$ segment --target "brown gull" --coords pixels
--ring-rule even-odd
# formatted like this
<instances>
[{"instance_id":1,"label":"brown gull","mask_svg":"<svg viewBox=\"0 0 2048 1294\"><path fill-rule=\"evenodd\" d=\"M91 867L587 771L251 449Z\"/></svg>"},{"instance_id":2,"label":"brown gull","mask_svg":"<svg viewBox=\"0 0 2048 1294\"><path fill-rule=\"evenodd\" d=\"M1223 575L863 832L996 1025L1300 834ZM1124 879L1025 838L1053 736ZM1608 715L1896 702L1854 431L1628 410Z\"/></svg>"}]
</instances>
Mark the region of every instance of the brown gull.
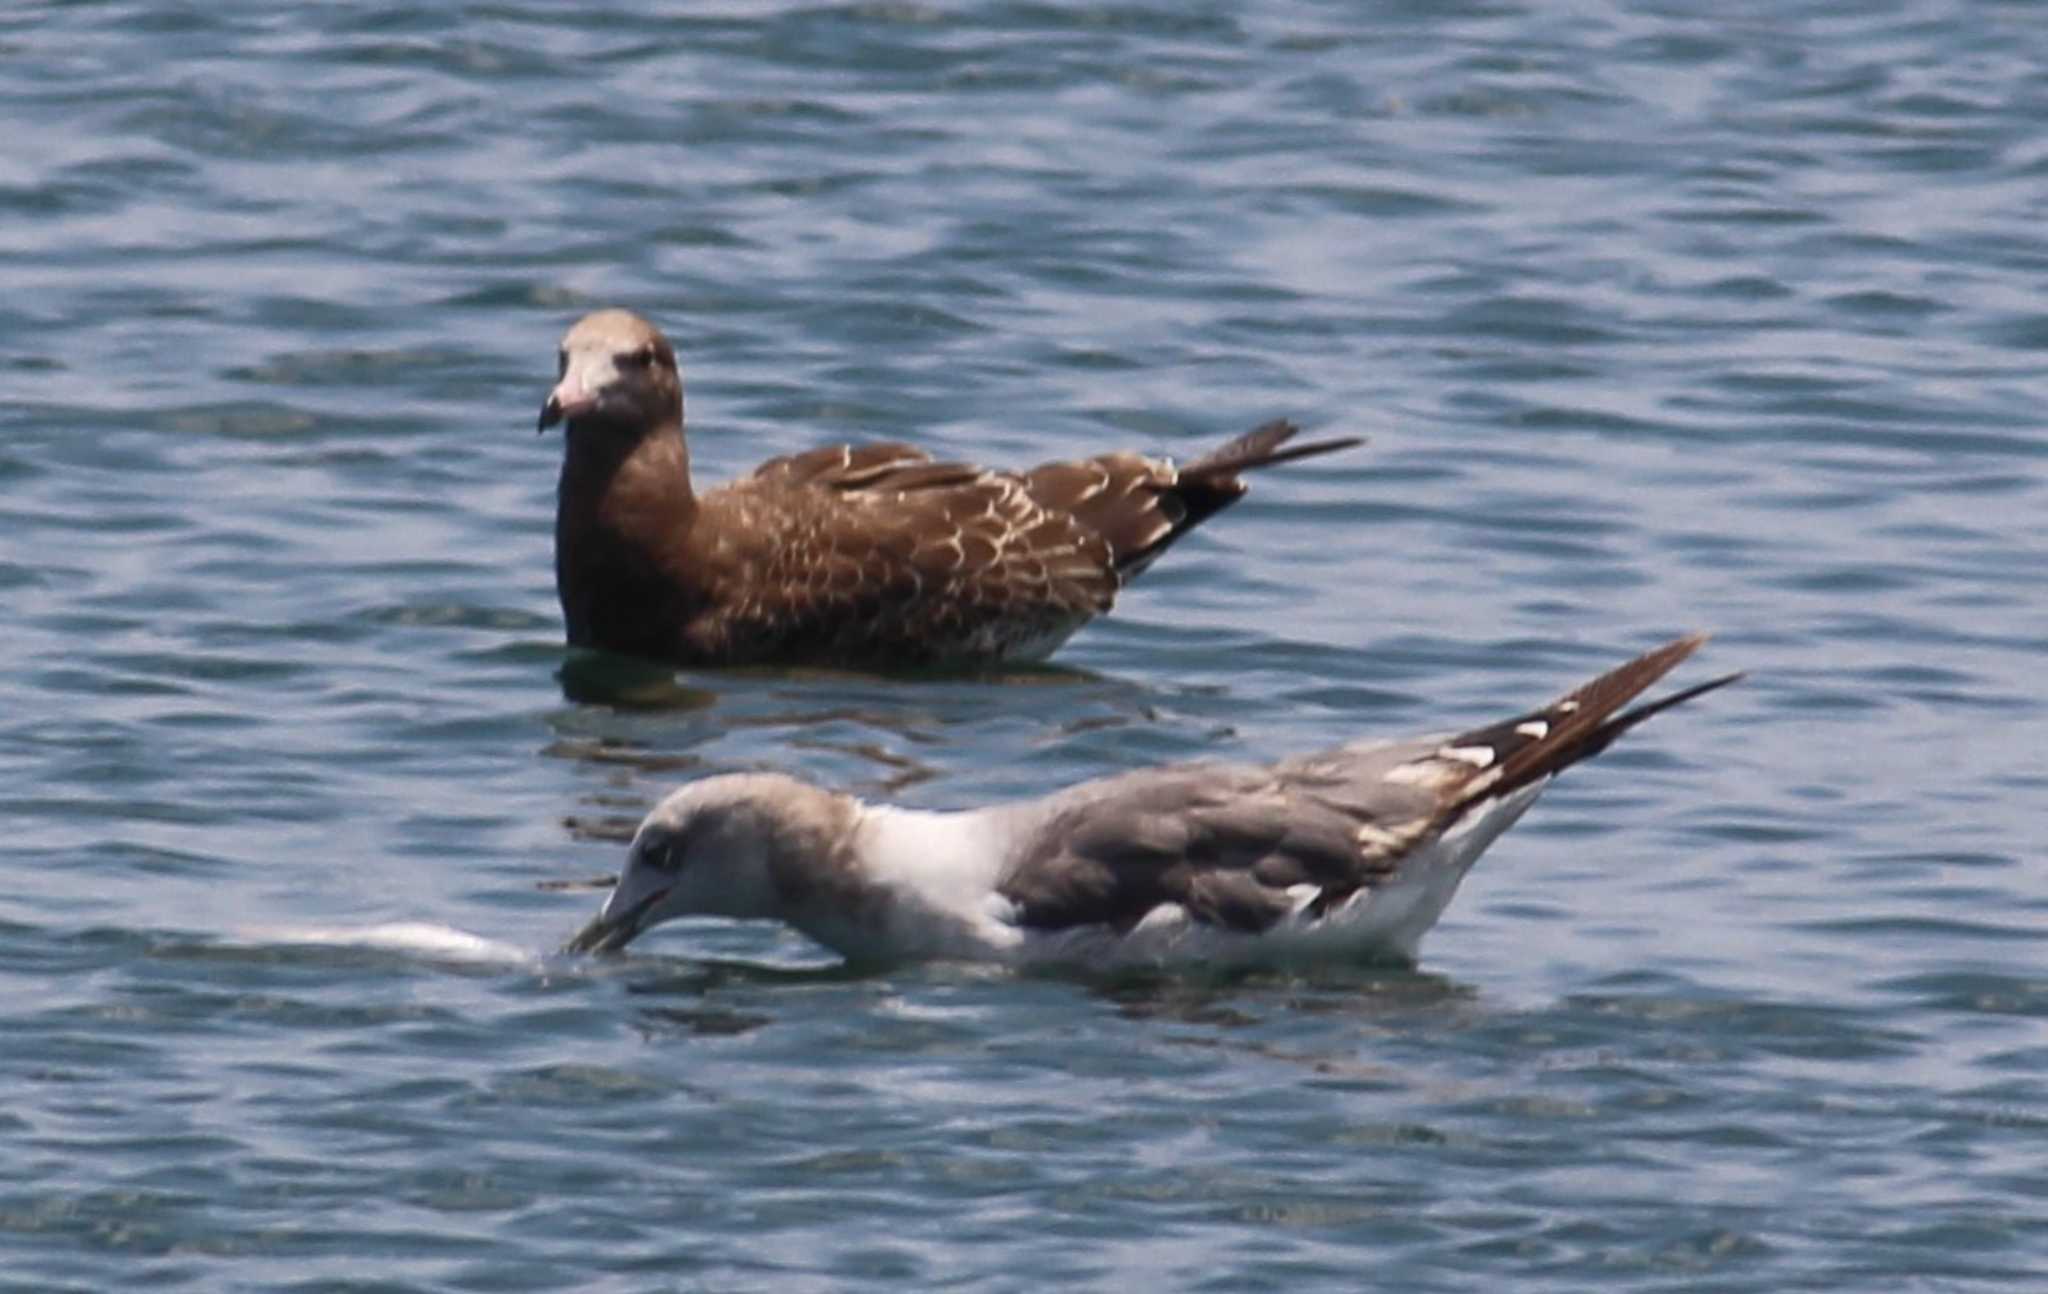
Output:
<instances>
[{"instance_id":1,"label":"brown gull","mask_svg":"<svg viewBox=\"0 0 2048 1294\"><path fill-rule=\"evenodd\" d=\"M1410 961L1480 853L1527 810L1550 779L1656 713L1736 680L1729 674L1627 710L1622 709L1705 641L1694 634L1645 654L1538 709L1456 735L1351 745L1266 766L1201 763L1152 768L1077 784L1039 799L965 811L928 811L865 803L776 773L713 776L673 792L643 820L603 910L567 943L565 952L616 951L659 923L687 915L780 920L863 966L924 960L1249 963L1314 959Z\"/></svg>"},{"instance_id":2,"label":"brown gull","mask_svg":"<svg viewBox=\"0 0 2048 1294\"><path fill-rule=\"evenodd\" d=\"M787 664L898 668L1042 660L1091 617L1108 611L1118 590L1188 531L1246 494L1240 473L1359 444L1353 437L1286 446L1296 427L1272 421L1183 467L1123 451L1012 472L942 461L903 443L835 446L772 459L748 475L698 496L691 485L681 382L673 349L655 326L629 311L606 308L577 321L561 342L559 378L538 418L541 430L566 422L556 529L556 579L570 643L692 666Z\"/></svg>"}]
</instances>

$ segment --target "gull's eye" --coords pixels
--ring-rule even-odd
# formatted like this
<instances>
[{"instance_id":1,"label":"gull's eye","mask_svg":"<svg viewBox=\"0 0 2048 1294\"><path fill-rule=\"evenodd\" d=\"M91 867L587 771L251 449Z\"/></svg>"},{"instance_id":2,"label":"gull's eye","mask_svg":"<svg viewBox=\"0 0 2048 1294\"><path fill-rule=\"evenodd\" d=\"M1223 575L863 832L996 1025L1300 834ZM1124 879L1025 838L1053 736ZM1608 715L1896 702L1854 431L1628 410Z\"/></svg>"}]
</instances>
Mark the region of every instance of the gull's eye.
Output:
<instances>
[{"instance_id":1,"label":"gull's eye","mask_svg":"<svg viewBox=\"0 0 2048 1294\"><path fill-rule=\"evenodd\" d=\"M565 348L558 350L558 380L565 375L568 365L568 356Z\"/></svg>"},{"instance_id":2,"label":"gull's eye","mask_svg":"<svg viewBox=\"0 0 2048 1294\"><path fill-rule=\"evenodd\" d=\"M652 344L618 357L618 363L622 368L643 369L652 365L655 358L655 351Z\"/></svg>"},{"instance_id":3,"label":"gull's eye","mask_svg":"<svg viewBox=\"0 0 2048 1294\"><path fill-rule=\"evenodd\" d=\"M643 863L659 872L672 874L680 868L684 851L684 840L679 836L668 836L642 843L640 850L640 858Z\"/></svg>"}]
</instances>

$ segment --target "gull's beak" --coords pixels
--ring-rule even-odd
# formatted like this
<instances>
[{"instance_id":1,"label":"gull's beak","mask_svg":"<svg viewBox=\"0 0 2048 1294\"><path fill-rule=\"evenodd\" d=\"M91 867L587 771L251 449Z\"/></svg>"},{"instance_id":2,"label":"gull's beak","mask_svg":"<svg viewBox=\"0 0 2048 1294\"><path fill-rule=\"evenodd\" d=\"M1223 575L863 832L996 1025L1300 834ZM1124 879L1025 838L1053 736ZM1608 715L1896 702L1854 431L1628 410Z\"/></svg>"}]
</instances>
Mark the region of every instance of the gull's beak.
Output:
<instances>
[{"instance_id":1,"label":"gull's beak","mask_svg":"<svg viewBox=\"0 0 2048 1294\"><path fill-rule=\"evenodd\" d=\"M596 408L598 404L597 396L586 388L577 373L573 369L565 375L548 396L540 413L537 426L537 434L565 420L572 420Z\"/></svg>"},{"instance_id":2,"label":"gull's beak","mask_svg":"<svg viewBox=\"0 0 2048 1294\"><path fill-rule=\"evenodd\" d=\"M614 952L622 949L642 932L647 914L670 890L666 885L638 895L625 890L626 878L622 877L620 885L615 887L601 910L564 945L562 952L573 954Z\"/></svg>"}]
</instances>

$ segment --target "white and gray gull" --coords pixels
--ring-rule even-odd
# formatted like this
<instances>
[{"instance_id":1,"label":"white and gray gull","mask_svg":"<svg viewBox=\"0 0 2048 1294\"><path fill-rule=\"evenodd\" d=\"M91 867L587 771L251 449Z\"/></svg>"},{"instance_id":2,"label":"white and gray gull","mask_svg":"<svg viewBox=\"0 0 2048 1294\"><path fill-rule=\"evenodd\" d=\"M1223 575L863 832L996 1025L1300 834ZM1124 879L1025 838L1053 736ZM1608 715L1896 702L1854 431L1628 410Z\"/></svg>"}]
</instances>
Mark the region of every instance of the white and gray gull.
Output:
<instances>
[{"instance_id":1,"label":"white and gray gull","mask_svg":"<svg viewBox=\"0 0 2048 1294\"><path fill-rule=\"evenodd\" d=\"M1729 674L1627 710L1623 708L1698 648L1705 636L1693 634L1647 653L1536 710L1452 736L1357 744L1267 765L1199 763L1152 768L1077 784L1039 799L950 813L871 804L776 773L717 775L673 791L640 825L623 871L599 914L567 943L567 952L617 951L654 926L686 914L783 921L862 966L923 960L1248 963L1309 960L1411 960L1480 853L1526 811L1549 780L1654 714L1740 678Z\"/></svg>"}]
</instances>

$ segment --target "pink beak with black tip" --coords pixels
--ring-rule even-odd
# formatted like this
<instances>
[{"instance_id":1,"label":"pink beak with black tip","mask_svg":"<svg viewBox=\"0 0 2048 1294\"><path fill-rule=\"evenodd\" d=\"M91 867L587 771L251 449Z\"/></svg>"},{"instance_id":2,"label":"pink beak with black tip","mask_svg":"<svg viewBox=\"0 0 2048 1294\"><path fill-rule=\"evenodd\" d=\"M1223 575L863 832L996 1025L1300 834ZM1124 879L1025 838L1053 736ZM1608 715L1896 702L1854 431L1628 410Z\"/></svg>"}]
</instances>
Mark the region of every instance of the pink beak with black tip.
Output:
<instances>
[{"instance_id":1,"label":"pink beak with black tip","mask_svg":"<svg viewBox=\"0 0 2048 1294\"><path fill-rule=\"evenodd\" d=\"M548 396L539 415L536 433L543 433L549 428L567 420L573 420L595 409L599 403L596 395L586 389L577 373L572 370L565 374Z\"/></svg>"}]
</instances>

